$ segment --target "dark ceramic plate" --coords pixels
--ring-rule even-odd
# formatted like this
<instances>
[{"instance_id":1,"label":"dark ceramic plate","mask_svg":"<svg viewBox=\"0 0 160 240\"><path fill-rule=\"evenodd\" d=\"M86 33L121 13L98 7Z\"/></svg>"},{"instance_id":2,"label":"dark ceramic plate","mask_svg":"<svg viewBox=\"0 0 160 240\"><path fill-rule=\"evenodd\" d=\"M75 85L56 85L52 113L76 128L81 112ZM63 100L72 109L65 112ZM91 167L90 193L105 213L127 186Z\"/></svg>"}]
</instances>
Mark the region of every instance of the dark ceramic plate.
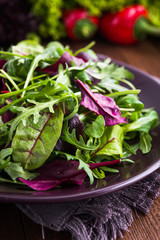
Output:
<instances>
[{"instance_id":1,"label":"dark ceramic plate","mask_svg":"<svg viewBox=\"0 0 160 240\"><path fill-rule=\"evenodd\" d=\"M106 177L106 179L100 180L95 181L91 186L87 180L82 186L67 186L59 188L44 192L37 192L24 187L19 185L0 183L0 201L7 202L39 203L47 203L60 202L73 201L83 199L90 198L101 195L110 193L123 188L132 184L142 179L150 174L156 170L160 167L160 126L152 131L153 144L152 149L149 154L143 155L139 152L134 156L135 164L128 164L124 163L123 165L117 167L120 173L116 174L111 174ZM135 77L134 84L136 88L141 89L140 98L144 103L146 107L152 107L154 106L160 117L160 80L137 69L127 64L122 64L133 73ZM121 65L122 63L116 62Z\"/></svg>"}]
</instances>

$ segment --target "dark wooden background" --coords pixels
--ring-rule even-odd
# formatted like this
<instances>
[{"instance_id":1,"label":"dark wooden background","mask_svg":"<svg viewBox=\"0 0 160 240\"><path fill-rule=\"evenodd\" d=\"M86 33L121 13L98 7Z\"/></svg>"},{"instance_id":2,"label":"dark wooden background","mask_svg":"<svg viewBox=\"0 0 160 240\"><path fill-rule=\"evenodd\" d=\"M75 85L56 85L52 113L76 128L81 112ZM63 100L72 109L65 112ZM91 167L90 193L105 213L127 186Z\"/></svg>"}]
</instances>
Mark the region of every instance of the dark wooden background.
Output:
<instances>
[{"instance_id":1,"label":"dark wooden background","mask_svg":"<svg viewBox=\"0 0 160 240\"><path fill-rule=\"evenodd\" d=\"M160 40L153 39L141 42L133 46L121 46L115 45L108 43L104 40L97 40L97 44L93 48L97 53L101 53L111 57L118 60L131 64L139 68L144 71L156 76L160 78ZM31 220L18 209L16 207L14 204L0 203L0 240L42 240L42 230L41 226L35 223ZM128 232L124 233L124 240L160 240L160 195L154 202L152 206L151 210L147 216L144 216L139 213L133 213L134 220ZM45 240L71 240L71 235L66 232L62 232L58 233L45 228L44 230ZM72 49L76 50L86 45L86 43L78 42L80 43L68 43Z\"/></svg>"}]
</instances>

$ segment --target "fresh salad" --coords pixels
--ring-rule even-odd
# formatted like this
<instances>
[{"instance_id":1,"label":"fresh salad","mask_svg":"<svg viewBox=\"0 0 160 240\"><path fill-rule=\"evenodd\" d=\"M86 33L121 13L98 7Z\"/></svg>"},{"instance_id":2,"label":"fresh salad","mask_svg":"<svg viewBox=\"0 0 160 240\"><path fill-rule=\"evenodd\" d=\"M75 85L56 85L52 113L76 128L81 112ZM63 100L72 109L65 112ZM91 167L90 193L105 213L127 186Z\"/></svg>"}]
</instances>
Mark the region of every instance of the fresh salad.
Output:
<instances>
[{"instance_id":1,"label":"fresh salad","mask_svg":"<svg viewBox=\"0 0 160 240\"><path fill-rule=\"evenodd\" d=\"M91 49L93 43L75 52L58 42L51 42L44 47L35 41L25 40L12 47L7 51L0 51L0 144L0 181L26 185L33 189L38 191L47 190L62 184L63 183L71 183L81 185L88 176L91 185L95 179L102 179L107 177L108 172L117 173L116 165L121 164L123 168L123 162L135 163L129 158L139 149L144 154L148 153L151 149L151 143L152 139L149 132L158 125L158 113L153 109L145 109L143 103L139 100L138 95L141 89L136 89L133 84L134 80L134 76L122 66L121 67L112 62L110 58L103 59L95 54Z\"/></svg>"}]
</instances>

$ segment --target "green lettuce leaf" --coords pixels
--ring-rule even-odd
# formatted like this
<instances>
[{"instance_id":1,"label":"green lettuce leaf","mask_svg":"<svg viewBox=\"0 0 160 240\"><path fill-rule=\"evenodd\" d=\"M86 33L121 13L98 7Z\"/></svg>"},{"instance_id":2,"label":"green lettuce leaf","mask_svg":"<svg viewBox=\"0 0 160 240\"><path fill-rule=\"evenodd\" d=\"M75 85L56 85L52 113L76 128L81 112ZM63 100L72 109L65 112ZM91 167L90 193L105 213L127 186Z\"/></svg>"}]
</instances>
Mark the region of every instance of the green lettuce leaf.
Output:
<instances>
[{"instance_id":1,"label":"green lettuce leaf","mask_svg":"<svg viewBox=\"0 0 160 240\"><path fill-rule=\"evenodd\" d=\"M113 126L109 126L105 128L105 131L102 137L100 138L101 142L100 146L99 147L96 151L91 154L91 158L92 157L96 155L103 155L112 156L116 158L120 158L122 157L123 149L122 151L123 135L123 129L119 125L115 125Z\"/></svg>"}]
</instances>

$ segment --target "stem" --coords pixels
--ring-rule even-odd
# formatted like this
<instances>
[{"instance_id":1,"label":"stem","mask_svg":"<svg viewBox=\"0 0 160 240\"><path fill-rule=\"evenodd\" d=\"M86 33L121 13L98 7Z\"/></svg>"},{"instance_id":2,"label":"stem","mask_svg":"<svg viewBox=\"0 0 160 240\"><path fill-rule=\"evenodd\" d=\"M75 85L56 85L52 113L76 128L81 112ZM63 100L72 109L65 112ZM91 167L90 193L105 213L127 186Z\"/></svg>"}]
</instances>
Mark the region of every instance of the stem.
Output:
<instances>
[{"instance_id":1,"label":"stem","mask_svg":"<svg viewBox=\"0 0 160 240\"><path fill-rule=\"evenodd\" d=\"M10 76L13 80L18 82L22 82L22 79L17 77ZM0 77L5 78L7 78L4 74L0 74Z\"/></svg>"},{"instance_id":2,"label":"stem","mask_svg":"<svg viewBox=\"0 0 160 240\"><path fill-rule=\"evenodd\" d=\"M24 88L28 88L27 87L29 83L32 78L33 73L38 64L38 63L42 57L40 56L42 55L38 55L32 62L31 67L28 73L24 86ZM23 91L22 96L23 98L25 94L25 91Z\"/></svg>"},{"instance_id":3,"label":"stem","mask_svg":"<svg viewBox=\"0 0 160 240\"><path fill-rule=\"evenodd\" d=\"M6 55L19 57L24 58L32 59L32 57L28 55L27 56L13 53L12 52L0 51L0 54L2 54Z\"/></svg>"},{"instance_id":4,"label":"stem","mask_svg":"<svg viewBox=\"0 0 160 240\"><path fill-rule=\"evenodd\" d=\"M160 28L157 27L151 24L146 18L142 17L140 17L137 21L134 28L134 35L136 39L144 39L147 35L158 36L160 37Z\"/></svg>"},{"instance_id":5,"label":"stem","mask_svg":"<svg viewBox=\"0 0 160 240\"><path fill-rule=\"evenodd\" d=\"M87 51L89 49L93 46L95 45L95 41L93 41L85 47L78 50L74 53L74 56L78 55L79 53L83 51Z\"/></svg>"},{"instance_id":6,"label":"stem","mask_svg":"<svg viewBox=\"0 0 160 240\"><path fill-rule=\"evenodd\" d=\"M132 94L139 94L141 90L137 89L135 90L129 90L118 92L111 93L109 94L105 94L105 96L111 97L115 97L123 95Z\"/></svg>"},{"instance_id":7,"label":"stem","mask_svg":"<svg viewBox=\"0 0 160 240\"><path fill-rule=\"evenodd\" d=\"M9 75L2 69L0 71L5 75L3 76L7 76L6 77L15 88L18 92L20 90L18 86L17 85Z\"/></svg>"},{"instance_id":8,"label":"stem","mask_svg":"<svg viewBox=\"0 0 160 240\"><path fill-rule=\"evenodd\" d=\"M121 159L119 159L115 160L106 162L94 163L89 163L90 168L91 170L97 168L101 167L106 166L117 164L121 162Z\"/></svg>"}]
</instances>

